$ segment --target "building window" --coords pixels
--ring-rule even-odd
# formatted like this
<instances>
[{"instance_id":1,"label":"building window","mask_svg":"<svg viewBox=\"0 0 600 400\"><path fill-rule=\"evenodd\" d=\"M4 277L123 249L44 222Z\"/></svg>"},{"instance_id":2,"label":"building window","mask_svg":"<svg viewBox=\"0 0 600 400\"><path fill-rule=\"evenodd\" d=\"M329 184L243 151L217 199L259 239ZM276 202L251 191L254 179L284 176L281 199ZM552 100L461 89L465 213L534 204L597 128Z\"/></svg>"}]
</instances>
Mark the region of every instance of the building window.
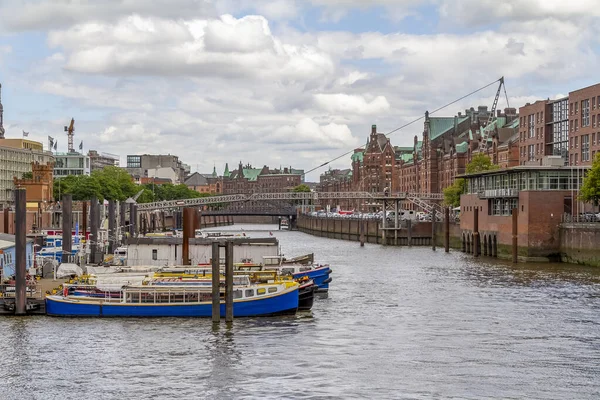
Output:
<instances>
[{"instance_id":1,"label":"building window","mask_svg":"<svg viewBox=\"0 0 600 400\"><path fill-rule=\"evenodd\" d=\"M527 118L529 118L528 122L529 138L533 138L535 134L534 125L534 115L532 114Z\"/></svg>"},{"instance_id":2,"label":"building window","mask_svg":"<svg viewBox=\"0 0 600 400\"><path fill-rule=\"evenodd\" d=\"M569 106L570 111L570 115L573 115L573 103L570 103Z\"/></svg>"},{"instance_id":3,"label":"building window","mask_svg":"<svg viewBox=\"0 0 600 400\"><path fill-rule=\"evenodd\" d=\"M577 114L579 110L578 109L578 104L580 103L576 102L574 103L575 109L575 114Z\"/></svg>"},{"instance_id":4,"label":"building window","mask_svg":"<svg viewBox=\"0 0 600 400\"><path fill-rule=\"evenodd\" d=\"M588 99L581 101L581 127L586 127L590 125L590 106L589 99Z\"/></svg>"},{"instance_id":5,"label":"building window","mask_svg":"<svg viewBox=\"0 0 600 400\"><path fill-rule=\"evenodd\" d=\"M127 168L141 168L141 156L135 156L128 155L127 158Z\"/></svg>"},{"instance_id":6,"label":"building window","mask_svg":"<svg viewBox=\"0 0 600 400\"><path fill-rule=\"evenodd\" d=\"M533 144L531 145L529 145L529 152L528 161L533 161L535 158L535 149Z\"/></svg>"},{"instance_id":7,"label":"building window","mask_svg":"<svg viewBox=\"0 0 600 400\"><path fill-rule=\"evenodd\" d=\"M583 135L581 138L581 162L585 162L589 161L589 135Z\"/></svg>"},{"instance_id":8,"label":"building window","mask_svg":"<svg viewBox=\"0 0 600 400\"><path fill-rule=\"evenodd\" d=\"M157 260L157 249L153 249L152 252L152 260Z\"/></svg>"},{"instance_id":9,"label":"building window","mask_svg":"<svg viewBox=\"0 0 600 400\"><path fill-rule=\"evenodd\" d=\"M592 118L592 127L594 127L595 129L596 125L596 115L593 115Z\"/></svg>"},{"instance_id":10,"label":"building window","mask_svg":"<svg viewBox=\"0 0 600 400\"><path fill-rule=\"evenodd\" d=\"M595 146L596 144L596 133L592 133L592 146Z\"/></svg>"},{"instance_id":11,"label":"building window","mask_svg":"<svg viewBox=\"0 0 600 400\"><path fill-rule=\"evenodd\" d=\"M578 138L576 135L574 138L574 147L577 148L578 148Z\"/></svg>"},{"instance_id":12,"label":"building window","mask_svg":"<svg viewBox=\"0 0 600 400\"><path fill-rule=\"evenodd\" d=\"M592 109L595 109L596 107L596 97L592 97Z\"/></svg>"}]
</instances>

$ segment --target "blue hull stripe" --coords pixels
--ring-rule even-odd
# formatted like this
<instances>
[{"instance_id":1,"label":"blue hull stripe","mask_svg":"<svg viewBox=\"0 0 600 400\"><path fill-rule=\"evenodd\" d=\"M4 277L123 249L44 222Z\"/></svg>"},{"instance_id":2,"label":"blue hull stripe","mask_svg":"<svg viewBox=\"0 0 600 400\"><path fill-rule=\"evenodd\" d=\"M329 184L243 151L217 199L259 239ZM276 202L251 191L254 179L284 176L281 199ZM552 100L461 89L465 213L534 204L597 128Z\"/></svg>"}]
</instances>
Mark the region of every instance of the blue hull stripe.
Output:
<instances>
[{"instance_id":1,"label":"blue hull stripe","mask_svg":"<svg viewBox=\"0 0 600 400\"><path fill-rule=\"evenodd\" d=\"M74 299L64 299L60 296L47 296L46 301L46 314L56 316L105 317L212 317L212 304L208 302L201 303L157 304L131 304L81 301ZM234 317L247 317L295 313L298 306L298 292L297 288L278 295L254 300L234 301ZM220 312L221 316L225 317L225 304L221 303Z\"/></svg>"}]
</instances>

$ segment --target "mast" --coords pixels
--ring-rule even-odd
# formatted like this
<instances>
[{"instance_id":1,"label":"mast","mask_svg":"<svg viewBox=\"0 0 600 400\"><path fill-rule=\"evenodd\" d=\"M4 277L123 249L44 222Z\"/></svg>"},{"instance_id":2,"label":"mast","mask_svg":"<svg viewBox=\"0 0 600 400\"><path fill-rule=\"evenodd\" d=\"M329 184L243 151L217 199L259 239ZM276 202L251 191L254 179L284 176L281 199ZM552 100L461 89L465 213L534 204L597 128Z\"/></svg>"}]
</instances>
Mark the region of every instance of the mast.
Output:
<instances>
[{"instance_id":1,"label":"mast","mask_svg":"<svg viewBox=\"0 0 600 400\"><path fill-rule=\"evenodd\" d=\"M2 86L0 82L0 139L4 139L5 129L4 131L3 122L3 106L1 100L1 90Z\"/></svg>"}]
</instances>

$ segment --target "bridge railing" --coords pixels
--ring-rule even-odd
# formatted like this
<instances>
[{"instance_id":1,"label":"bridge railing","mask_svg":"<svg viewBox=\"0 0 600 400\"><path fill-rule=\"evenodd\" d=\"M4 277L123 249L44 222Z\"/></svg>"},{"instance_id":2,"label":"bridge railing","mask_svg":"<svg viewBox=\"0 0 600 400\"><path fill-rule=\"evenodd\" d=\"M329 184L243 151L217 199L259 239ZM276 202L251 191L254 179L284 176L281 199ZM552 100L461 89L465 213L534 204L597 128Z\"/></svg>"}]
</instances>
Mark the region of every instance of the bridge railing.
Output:
<instances>
[{"instance_id":1,"label":"bridge railing","mask_svg":"<svg viewBox=\"0 0 600 400\"><path fill-rule=\"evenodd\" d=\"M239 202L256 201L283 200L310 200L314 201L336 199L373 199L375 200L385 198L406 200L413 201L413 199L426 200L443 200L443 194L439 193L410 193L406 192L390 193L350 192L285 192L281 193L264 193L242 194L225 195L188 199L164 201L149 203L142 203L137 206L139 211L146 211L160 209L175 208L193 206L200 206L213 204Z\"/></svg>"}]
</instances>

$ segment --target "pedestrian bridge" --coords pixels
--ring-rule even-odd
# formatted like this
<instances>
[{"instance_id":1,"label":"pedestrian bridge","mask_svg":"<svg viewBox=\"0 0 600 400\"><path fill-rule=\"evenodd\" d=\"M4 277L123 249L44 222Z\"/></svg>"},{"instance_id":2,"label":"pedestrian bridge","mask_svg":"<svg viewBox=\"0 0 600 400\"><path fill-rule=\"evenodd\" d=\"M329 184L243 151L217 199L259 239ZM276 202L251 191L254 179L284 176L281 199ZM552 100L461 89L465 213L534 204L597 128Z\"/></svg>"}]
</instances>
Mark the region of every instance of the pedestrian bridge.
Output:
<instances>
[{"instance_id":1,"label":"pedestrian bridge","mask_svg":"<svg viewBox=\"0 0 600 400\"><path fill-rule=\"evenodd\" d=\"M149 203L142 203L137 205L138 211L148 211L160 209L167 209L231 203L237 202L285 200L290 201L296 200L308 203L309 201L316 202L320 200L343 199L364 199L377 201L390 200L408 200L413 202L420 206L427 205L431 207L430 202L434 201L439 201L443 199L443 194L439 193L410 193L406 192L389 194L382 193L358 192L286 192L282 193L262 193L242 194L224 195L178 200L165 201Z\"/></svg>"}]
</instances>

